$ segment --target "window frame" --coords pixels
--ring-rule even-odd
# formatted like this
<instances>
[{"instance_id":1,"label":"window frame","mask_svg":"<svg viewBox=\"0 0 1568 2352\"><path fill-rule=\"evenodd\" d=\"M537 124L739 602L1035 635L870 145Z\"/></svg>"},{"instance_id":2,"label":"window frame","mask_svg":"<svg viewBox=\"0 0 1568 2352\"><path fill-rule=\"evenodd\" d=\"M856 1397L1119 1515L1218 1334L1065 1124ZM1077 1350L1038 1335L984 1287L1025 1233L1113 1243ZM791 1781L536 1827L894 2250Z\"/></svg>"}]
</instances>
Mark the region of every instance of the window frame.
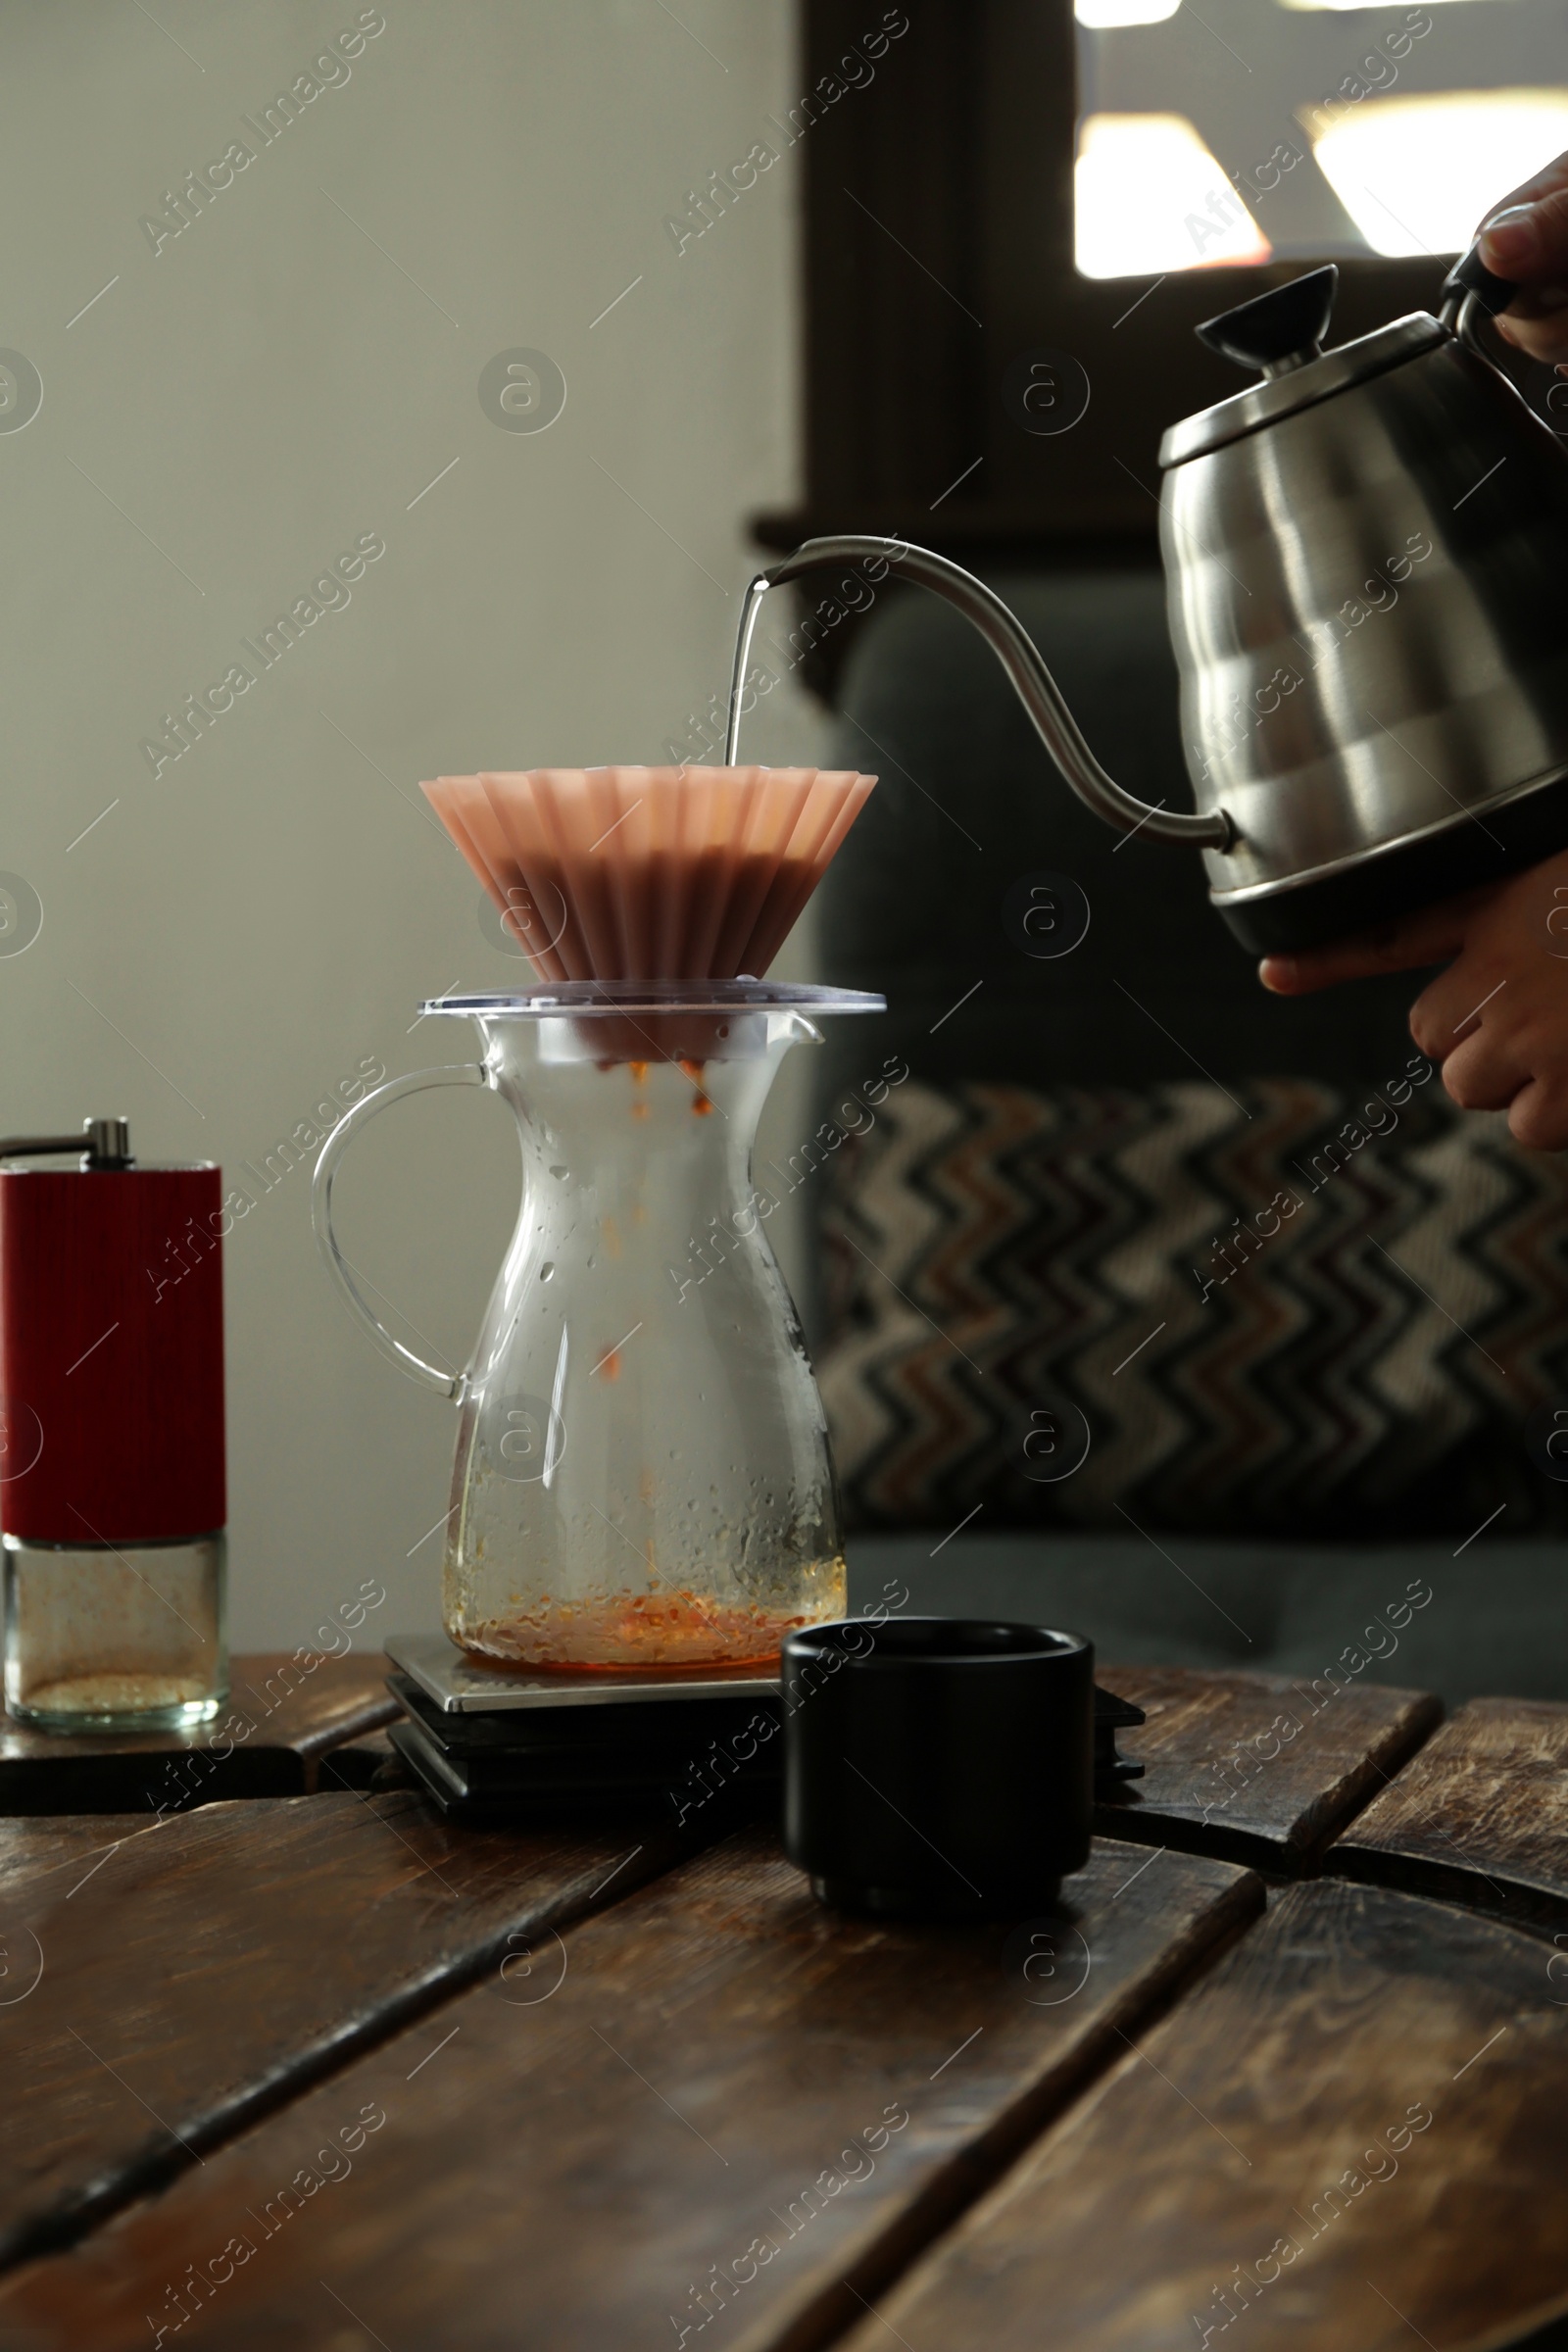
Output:
<instances>
[{"instance_id":1,"label":"window frame","mask_svg":"<svg viewBox=\"0 0 1568 2352\"><path fill-rule=\"evenodd\" d=\"M755 517L757 538L774 549L836 530L901 534L975 561L1068 545L1102 560L1147 560L1157 534L1158 444L1165 425L1241 388L1239 372L1196 342L1196 323L1313 267L1310 257L1137 278L1087 279L1073 268L1073 178L1078 102L1073 0L918 0L885 13L870 0L803 0L803 89L818 93L847 52L902 15L908 23L876 62L874 78L831 101L801 137L803 185L805 497L799 509ZM1341 343L1408 312L1434 309L1447 259L1337 258L1341 274L1332 334ZM1000 382L1013 358L1038 348L1072 354L1089 373L1090 401L1079 422L1055 437L1025 433L1004 410Z\"/></svg>"}]
</instances>

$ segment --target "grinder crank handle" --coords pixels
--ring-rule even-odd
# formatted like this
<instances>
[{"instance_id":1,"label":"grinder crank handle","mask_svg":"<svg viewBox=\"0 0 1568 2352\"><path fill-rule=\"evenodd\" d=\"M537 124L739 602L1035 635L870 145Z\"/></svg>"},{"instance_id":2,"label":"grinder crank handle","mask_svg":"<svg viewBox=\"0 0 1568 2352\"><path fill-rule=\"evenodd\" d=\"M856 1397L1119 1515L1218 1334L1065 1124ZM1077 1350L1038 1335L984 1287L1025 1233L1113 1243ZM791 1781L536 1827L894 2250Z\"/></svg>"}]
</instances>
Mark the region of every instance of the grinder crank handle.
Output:
<instances>
[{"instance_id":1,"label":"grinder crank handle","mask_svg":"<svg viewBox=\"0 0 1568 2352\"><path fill-rule=\"evenodd\" d=\"M332 1189L337 1169L352 1136L389 1103L419 1091L448 1085L486 1086L489 1082L485 1066L473 1063L430 1068L405 1075L384 1084L359 1102L330 1132L317 1162L313 1184L312 1218L322 1262L348 1305L379 1350L408 1375L452 1400L461 1401L466 1386L466 1374L449 1375L403 1345L381 1322L363 1295L355 1275L339 1247L332 1220Z\"/></svg>"},{"instance_id":2,"label":"grinder crank handle","mask_svg":"<svg viewBox=\"0 0 1568 2352\"><path fill-rule=\"evenodd\" d=\"M811 569L874 559L950 602L970 620L996 653L1047 749L1071 789L1101 818L1119 831L1228 851L1236 840L1236 828L1225 809L1190 813L1151 807L1120 788L1100 764L1074 719L1043 657L1006 605L980 580L944 557L899 540L859 535L843 535L810 540L756 576L749 586L740 621L730 697L724 764L736 765L742 688L760 600L767 590Z\"/></svg>"}]
</instances>

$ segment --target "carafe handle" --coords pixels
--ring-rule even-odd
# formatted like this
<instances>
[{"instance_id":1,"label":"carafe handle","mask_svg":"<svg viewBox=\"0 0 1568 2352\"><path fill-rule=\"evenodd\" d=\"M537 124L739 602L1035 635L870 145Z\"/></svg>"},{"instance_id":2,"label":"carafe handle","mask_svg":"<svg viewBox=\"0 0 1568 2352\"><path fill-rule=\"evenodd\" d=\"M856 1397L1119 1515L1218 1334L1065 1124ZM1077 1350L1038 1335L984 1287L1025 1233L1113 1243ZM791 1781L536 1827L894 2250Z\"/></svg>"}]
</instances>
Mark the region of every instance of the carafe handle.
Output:
<instances>
[{"instance_id":1,"label":"carafe handle","mask_svg":"<svg viewBox=\"0 0 1568 2352\"><path fill-rule=\"evenodd\" d=\"M389 1103L417 1092L441 1086L485 1086L488 1082L484 1065L472 1063L429 1068L393 1079L360 1101L331 1131L318 1159L313 1182L312 1216L320 1257L340 1293L378 1349L411 1377L452 1400L462 1397L466 1375L450 1375L432 1365L394 1337L368 1305L338 1244L332 1221L332 1189L336 1171L353 1135Z\"/></svg>"}]
</instances>

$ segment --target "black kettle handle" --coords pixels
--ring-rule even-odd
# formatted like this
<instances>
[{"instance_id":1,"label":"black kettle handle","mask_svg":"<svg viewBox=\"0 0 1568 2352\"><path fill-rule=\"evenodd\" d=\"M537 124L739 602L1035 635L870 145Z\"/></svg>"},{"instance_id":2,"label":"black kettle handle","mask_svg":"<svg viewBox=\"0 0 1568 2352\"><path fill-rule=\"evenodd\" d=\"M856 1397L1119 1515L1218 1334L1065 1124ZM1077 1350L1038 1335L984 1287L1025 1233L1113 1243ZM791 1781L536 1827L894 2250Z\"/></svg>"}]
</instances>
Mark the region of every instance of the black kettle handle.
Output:
<instances>
[{"instance_id":1,"label":"black kettle handle","mask_svg":"<svg viewBox=\"0 0 1568 2352\"><path fill-rule=\"evenodd\" d=\"M1472 296L1490 316L1495 316L1508 308L1518 290L1516 283L1495 275L1481 260L1479 242L1471 248L1450 272L1442 289L1440 314L1450 325L1449 310L1456 315L1466 296Z\"/></svg>"}]
</instances>

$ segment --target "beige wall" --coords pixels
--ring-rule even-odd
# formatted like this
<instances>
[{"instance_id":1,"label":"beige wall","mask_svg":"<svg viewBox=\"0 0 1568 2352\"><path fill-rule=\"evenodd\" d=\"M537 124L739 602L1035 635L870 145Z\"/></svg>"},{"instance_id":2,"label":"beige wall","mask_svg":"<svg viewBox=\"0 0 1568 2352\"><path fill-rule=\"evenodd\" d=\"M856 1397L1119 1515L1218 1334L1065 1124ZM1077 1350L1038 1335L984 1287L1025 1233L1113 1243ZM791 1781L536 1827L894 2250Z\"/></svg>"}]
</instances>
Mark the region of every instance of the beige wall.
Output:
<instances>
[{"instance_id":1,"label":"beige wall","mask_svg":"<svg viewBox=\"0 0 1568 2352\"><path fill-rule=\"evenodd\" d=\"M787 155L680 256L662 223L710 171L736 163L795 97L794 10L763 0L384 0L382 29L268 147L247 126L361 12L298 0L74 0L65 8L0 5L8 275L0 337L42 375L43 406L24 430L0 431L4 710L0 863L38 892L45 924L25 954L0 958L0 1130L49 1129L122 1110L143 1157L256 1161L366 1056L397 1072L467 1054L466 1027L415 1020L417 1000L451 985L505 987L521 968L480 937L474 886L416 800L420 776L481 766L653 759L724 679L753 508L794 495L796 173ZM358 1337L316 1263L303 1166L263 1196L227 1243L232 1630L240 1647L297 1642L369 1572L391 1590L381 1629L436 1623L437 1541L412 1548L446 1507L452 1410L399 1378ZM342 1180L345 1244L434 1349L465 1355L515 1207L515 1146L494 1100L447 1093L393 1109ZM349 592L156 779L138 746L365 533L386 545ZM500 430L476 393L484 363L515 346L543 349L565 373L567 406L547 432ZM746 748L762 759L818 758L821 715L786 684L765 705ZM163 196L239 138L255 159L154 253Z\"/></svg>"}]
</instances>

